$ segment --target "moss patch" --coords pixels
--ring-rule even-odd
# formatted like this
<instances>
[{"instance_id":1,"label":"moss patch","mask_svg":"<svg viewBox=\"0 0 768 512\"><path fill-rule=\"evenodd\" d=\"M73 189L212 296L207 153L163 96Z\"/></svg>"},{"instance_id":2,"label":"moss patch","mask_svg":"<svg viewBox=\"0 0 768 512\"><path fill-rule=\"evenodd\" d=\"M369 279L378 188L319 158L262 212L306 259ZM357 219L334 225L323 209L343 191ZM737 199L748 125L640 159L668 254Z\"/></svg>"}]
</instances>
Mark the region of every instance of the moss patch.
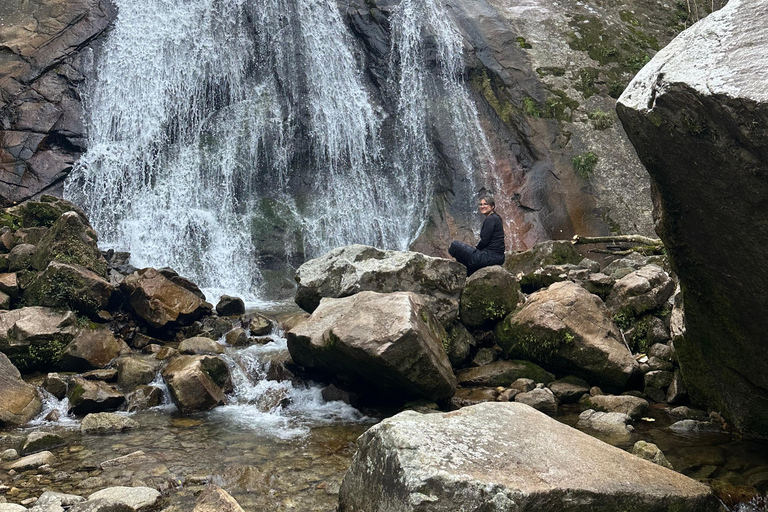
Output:
<instances>
[{"instance_id":1,"label":"moss patch","mask_svg":"<svg viewBox=\"0 0 768 512\"><path fill-rule=\"evenodd\" d=\"M579 103L568 96L566 92L558 89L554 89L551 91L554 96L547 99L545 103L545 113L547 118L552 118L561 121L572 121L574 111L579 107Z\"/></svg>"},{"instance_id":2,"label":"moss patch","mask_svg":"<svg viewBox=\"0 0 768 512\"><path fill-rule=\"evenodd\" d=\"M559 331L553 331L538 329L527 325L514 322L511 315L499 324L494 332L497 342L501 346L508 357L517 357L524 358L539 362L548 362L561 346L571 344L575 341L575 335L567 329Z\"/></svg>"},{"instance_id":3,"label":"moss patch","mask_svg":"<svg viewBox=\"0 0 768 512\"><path fill-rule=\"evenodd\" d=\"M574 156L571 161L576 174L583 179L588 180L593 173L598 161L598 157L592 152L587 152L580 155Z\"/></svg>"},{"instance_id":4,"label":"moss patch","mask_svg":"<svg viewBox=\"0 0 768 512\"><path fill-rule=\"evenodd\" d=\"M592 124L594 129L599 130L604 130L612 126L614 122L614 117L612 113L608 112L598 109L588 112L588 117Z\"/></svg>"}]
</instances>

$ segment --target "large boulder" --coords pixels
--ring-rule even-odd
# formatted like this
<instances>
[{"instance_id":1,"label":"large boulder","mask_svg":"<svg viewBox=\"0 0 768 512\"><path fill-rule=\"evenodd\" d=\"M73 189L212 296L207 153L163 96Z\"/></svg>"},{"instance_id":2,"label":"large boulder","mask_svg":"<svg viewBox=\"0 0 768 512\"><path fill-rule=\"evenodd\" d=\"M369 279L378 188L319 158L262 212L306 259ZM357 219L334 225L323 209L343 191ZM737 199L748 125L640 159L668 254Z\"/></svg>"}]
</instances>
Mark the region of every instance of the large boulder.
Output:
<instances>
[{"instance_id":1,"label":"large boulder","mask_svg":"<svg viewBox=\"0 0 768 512\"><path fill-rule=\"evenodd\" d=\"M523 299L518 282L512 275L500 266L491 266L480 269L467 278L465 288L461 294L459 311L461 322L468 327L478 327L488 322L494 322L500 320L513 311Z\"/></svg>"},{"instance_id":2,"label":"large boulder","mask_svg":"<svg viewBox=\"0 0 768 512\"><path fill-rule=\"evenodd\" d=\"M686 335L674 343L691 400L722 412L735 427L745 433L768 437L768 354L764 340L768 324L766 290L768 286L768 213L763 203L768 195L768 130L768 91L764 86L768 55L768 34L763 28L768 22L768 0L731 0L725 7L682 33L641 70L622 95L616 107L627 133L651 176L657 232L667 249L671 265L680 279L685 309Z\"/></svg>"},{"instance_id":3,"label":"large boulder","mask_svg":"<svg viewBox=\"0 0 768 512\"><path fill-rule=\"evenodd\" d=\"M156 329L167 327L189 325L199 318L211 312L211 305L189 290L172 282L155 269L151 268L145 268L127 276L121 285L122 290L131 309L152 327Z\"/></svg>"},{"instance_id":4,"label":"large boulder","mask_svg":"<svg viewBox=\"0 0 768 512\"><path fill-rule=\"evenodd\" d=\"M42 404L35 387L24 382L18 370L4 354L0 352L0 427L23 425L41 412Z\"/></svg>"},{"instance_id":5,"label":"large boulder","mask_svg":"<svg viewBox=\"0 0 768 512\"><path fill-rule=\"evenodd\" d=\"M335 249L321 257L304 263L296 272L297 289L295 302L307 312L314 312L323 297L337 298L345 297L364 291L372 291L382 293L405 291L422 294L429 298L430 307L440 322L447 326L456 319L460 296L466 280L466 269L459 263L451 260L430 257L414 252L387 251L363 245L353 245Z\"/></svg>"},{"instance_id":6,"label":"large boulder","mask_svg":"<svg viewBox=\"0 0 768 512\"><path fill-rule=\"evenodd\" d=\"M55 261L51 261L44 271L35 278L24 291L23 296L25 304L72 310L93 318L97 317L99 311L107 309L116 289L114 286L97 274L79 265L72 265Z\"/></svg>"},{"instance_id":7,"label":"large boulder","mask_svg":"<svg viewBox=\"0 0 768 512\"><path fill-rule=\"evenodd\" d=\"M225 362L217 356L183 355L172 359L162 371L162 376L168 386L173 401L183 414L208 410L225 402L225 393L231 389L231 383L229 370Z\"/></svg>"},{"instance_id":8,"label":"large boulder","mask_svg":"<svg viewBox=\"0 0 768 512\"><path fill-rule=\"evenodd\" d=\"M647 265L621 278L615 283L611 292L606 301L606 305L614 315L618 313L630 318L639 316L646 312L655 310L664 305L674 292L676 285L669 275L660 267L656 265Z\"/></svg>"},{"instance_id":9,"label":"large boulder","mask_svg":"<svg viewBox=\"0 0 768 512\"><path fill-rule=\"evenodd\" d=\"M125 401L125 397L114 385L108 384L102 381L94 381L79 377L74 377L70 382L68 388L67 397L69 401L69 411L78 415L84 415L89 413L113 411L117 410Z\"/></svg>"},{"instance_id":10,"label":"large boulder","mask_svg":"<svg viewBox=\"0 0 768 512\"><path fill-rule=\"evenodd\" d=\"M58 363L65 349L74 338L78 330L76 324L76 316L71 312L61 312L42 307L27 307L9 311L0 311L0 351L6 354L19 370L25 371L37 368L46 369Z\"/></svg>"},{"instance_id":11,"label":"large boulder","mask_svg":"<svg viewBox=\"0 0 768 512\"><path fill-rule=\"evenodd\" d=\"M106 367L114 358L118 356L122 348L122 343L116 339L112 331L105 327L97 327L93 328L81 328L74 339L64 350L58 365L63 369L69 371L86 371Z\"/></svg>"},{"instance_id":12,"label":"large boulder","mask_svg":"<svg viewBox=\"0 0 768 512\"><path fill-rule=\"evenodd\" d=\"M72 211L63 214L56 220L37 245L32 264L38 270L44 270L53 261L82 266L104 278L107 274L108 265L97 245L98 238L95 231L79 213Z\"/></svg>"},{"instance_id":13,"label":"large boulder","mask_svg":"<svg viewBox=\"0 0 768 512\"><path fill-rule=\"evenodd\" d=\"M543 267L551 265L577 264L584 258L570 241L562 240L550 240L537 244L529 250L507 254L505 260L503 267L513 275L517 276L519 274L525 275L530 274Z\"/></svg>"},{"instance_id":14,"label":"large boulder","mask_svg":"<svg viewBox=\"0 0 768 512\"><path fill-rule=\"evenodd\" d=\"M498 342L507 354L533 361L556 374L577 376L605 388L619 390L640 385L642 375L639 366L621 340L621 334L613 323L607 309L600 298L571 282L561 282L533 294L518 312L511 314L498 325L495 332Z\"/></svg>"},{"instance_id":15,"label":"large boulder","mask_svg":"<svg viewBox=\"0 0 768 512\"><path fill-rule=\"evenodd\" d=\"M339 512L386 510L391 512L465 510L536 512L548 510L561 512L594 510L660 512L693 512L722 511L720 503L708 487L689 478L641 459L558 422L524 404L509 402L481 404L444 414L423 414L407 411L386 419L360 436L356 453L339 491Z\"/></svg>"},{"instance_id":16,"label":"large boulder","mask_svg":"<svg viewBox=\"0 0 768 512\"><path fill-rule=\"evenodd\" d=\"M446 332L426 305L422 296L409 292L399 292L384 294L367 291L342 299L323 299L309 318L286 333L290 354L297 364L346 379L351 384L391 393L399 399L416 398L438 400L450 398L456 389L456 380L443 346Z\"/></svg>"}]
</instances>

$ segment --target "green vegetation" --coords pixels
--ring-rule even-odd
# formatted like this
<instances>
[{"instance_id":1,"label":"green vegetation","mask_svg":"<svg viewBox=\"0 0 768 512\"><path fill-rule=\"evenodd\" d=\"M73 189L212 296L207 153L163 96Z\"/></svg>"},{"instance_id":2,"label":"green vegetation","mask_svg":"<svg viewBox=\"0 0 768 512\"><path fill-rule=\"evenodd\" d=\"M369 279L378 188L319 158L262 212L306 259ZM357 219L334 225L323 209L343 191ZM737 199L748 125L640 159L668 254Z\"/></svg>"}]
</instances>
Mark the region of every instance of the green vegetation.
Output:
<instances>
[{"instance_id":1,"label":"green vegetation","mask_svg":"<svg viewBox=\"0 0 768 512\"><path fill-rule=\"evenodd\" d=\"M551 91L554 96L547 99L545 103L546 110L545 113L547 118L556 119L560 121L572 121L573 113L579 106L578 102L570 98L565 91L555 89Z\"/></svg>"},{"instance_id":2,"label":"green vegetation","mask_svg":"<svg viewBox=\"0 0 768 512\"><path fill-rule=\"evenodd\" d=\"M588 180L593 173L598 160L597 155L590 151L573 157L571 161L576 174L583 179Z\"/></svg>"},{"instance_id":3,"label":"green vegetation","mask_svg":"<svg viewBox=\"0 0 768 512\"><path fill-rule=\"evenodd\" d=\"M527 96L523 98L523 111L529 116L536 118L542 117L542 114L537 104L533 98Z\"/></svg>"},{"instance_id":4,"label":"green vegetation","mask_svg":"<svg viewBox=\"0 0 768 512\"><path fill-rule=\"evenodd\" d=\"M531 49L532 45L526 41L524 37L518 37L517 36L516 41L521 48L526 49Z\"/></svg>"},{"instance_id":5,"label":"green vegetation","mask_svg":"<svg viewBox=\"0 0 768 512\"><path fill-rule=\"evenodd\" d=\"M608 112L598 109L588 112L588 117L592 123L594 129L599 130L604 130L612 126L614 122L614 117L612 113Z\"/></svg>"},{"instance_id":6,"label":"green vegetation","mask_svg":"<svg viewBox=\"0 0 768 512\"><path fill-rule=\"evenodd\" d=\"M520 113L519 109L515 108L509 100L509 96L507 92L506 87L500 79L486 70L475 70L470 77L470 86L484 97L484 98L493 109L502 122L509 126L514 124L513 120L514 116Z\"/></svg>"},{"instance_id":7,"label":"green vegetation","mask_svg":"<svg viewBox=\"0 0 768 512\"><path fill-rule=\"evenodd\" d=\"M559 67L541 67L536 69L536 72L542 77L551 75L557 77L564 76L566 72L565 68Z\"/></svg>"},{"instance_id":8,"label":"green vegetation","mask_svg":"<svg viewBox=\"0 0 768 512\"><path fill-rule=\"evenodd\" d=\"M574 85L575 89L582 93L582 94L586 100L593 95L598 94L599 90L595 84L598 79L600 73L600 69L588 67L579 69L577 76L575 77L576 81Z\"/></svg>"}]
</instances>

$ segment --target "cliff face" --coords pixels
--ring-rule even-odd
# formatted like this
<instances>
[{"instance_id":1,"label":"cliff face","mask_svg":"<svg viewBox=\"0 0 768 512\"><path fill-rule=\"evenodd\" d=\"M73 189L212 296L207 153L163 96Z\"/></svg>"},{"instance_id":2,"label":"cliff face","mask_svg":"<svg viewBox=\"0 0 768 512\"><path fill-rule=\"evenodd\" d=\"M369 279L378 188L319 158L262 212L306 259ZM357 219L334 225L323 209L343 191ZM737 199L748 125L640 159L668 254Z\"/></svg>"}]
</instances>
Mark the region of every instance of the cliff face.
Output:
<instances>
[{"instance_id":1,"label":"cliff face","mask_svg":"<svg viewBox=\"0 0 768 512\"><path fill-rule=\"evenodd\" d=\"M4 0L0 6L0 202L6 206L31 197L43 191L61 193L59 185L85 148L81 100L77 88L87 71L89 54L85 51L108 27L117 14L108 0Z\"/></svg>"},{"instance_id":2,"label":"cliff face","mask_svg":"<svg viewBox=\"0 0 768 512\"><path fill-rule=\"evenodd\" d=\"M680 35L642 70L619 99L618 113L653 181L656 227L667 248L682 287L687 331L684 338L675 342L683 375L692 398L724 412L737 428L753 435L768 436L768 349L764 341L768 320L765 314L768 303L768 259L765 248L768 243L768 94L765 87L765 71L768 66L768 36L763 28L768 22L768 1L732 0L726 7Z\"/></svg>"}]
</instances>

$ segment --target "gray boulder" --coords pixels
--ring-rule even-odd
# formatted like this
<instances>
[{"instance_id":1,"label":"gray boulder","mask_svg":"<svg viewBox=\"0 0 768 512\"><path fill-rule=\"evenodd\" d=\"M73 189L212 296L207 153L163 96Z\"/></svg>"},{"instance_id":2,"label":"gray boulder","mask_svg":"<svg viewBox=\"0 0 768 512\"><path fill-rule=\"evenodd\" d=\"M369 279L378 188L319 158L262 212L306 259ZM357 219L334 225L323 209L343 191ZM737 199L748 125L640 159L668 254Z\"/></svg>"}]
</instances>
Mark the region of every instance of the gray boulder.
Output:
<instances>
[{"instance_id":1,"label":"gray boulder","mask_svg":"<svg viewBox=\"0 0 768 512\"><path fill-rule=\"evenodd\" d=\"M8 256L8 271L13 272L26 270L33 267L33 260L36 250L36 246L29 244L21 244L13 247Z\"/></svg>"},{"instance_id":2,"label":"gray boulder","mask_svg":"<svg viewBox=\"0 0 768 512\"><path fill-rule=\"evenodd\" d=\"M153 386L148 386L140 386L126 396L126 411L131 412L141 411L161 405L163 401L163 393L160 388Z\"/></svg>"},{"instance_id":3,"label":"gray boulder","mask_svg":"<svg viewBox=\"0 0 768 512\"><path fill-rule=\"evenodd\" d=\"M109 504L115 509L120 506L126 511L137 512L148 512L160 507L161 494L157 490L147 487L110 487L96 492L88 496L88 502L95 502L100 500ZM72 510L77 512L78 506L76 505ZM109 509L100 509L105 512Z\"/></svg>"},{"instance_id":4,"label":"gray boulder","mask_svg":"<svg viewBox=\"0 0 768 512\"><path fill-rule=\"evenodd\" d=\"M50 451L44 451L23 457L6 465L5 469L10 470L14 470L18 472L32 469L36 469L44 465L51 465L55 463L57 459Z\"/></svg>"},{"instance_id":5,"label":"gray boulder","mask_svg":"<svg viewBox=\"0 0 768 512\"><path fill-rule=\"evenodd\" d=\"M238 297L234 297L226 295L222 295L215 308L218 315L223 316L235 316L245 314L245 306L243 300Z\"/></svg>"},{"instance_id":6,"label":"gray boulder","mask_svg":"<svg viewBox=\"0 0 768 512\"><path fill-rule=\"evenodd\" d=\"M65 439L59 434L53 432L39 431L33 431L28 434L22 445L22 454L27 455L38 452L48 450L65 445L66 443Z\"/></svg>"},{"instance_id":7,"label":"gray boulder","mask_svg":"<svg viewBox=\"0 0 768 512\"><path fill-rule=\"evenodd\" d=\"M92 413L85 416L81 423L80 429L83 434L110 434L122 432L126 430L137 428L140 426L138 422L126 416L110 413Z\"/></svg>"},{"instance_id":8,"label":"gray boulder","mask_svg":"<svg viewBox=\"0 0 768 512\"><path fill-rule=\"evenodd\" d=\"M425 295L433 313L443 325L447 326L455 320L458 313L459 299L466 280L466 270L463 265L451 260L430 257L416 252L387 251L363 245L353 245L335 249L323 256L304 263L296 272L297 289L295 302L306 311L313 312L324 297L336 298L345 297L364 291L384 293L401 291L412 292Z\"/></svg>"},{"instance_id":9,"label":"gray boulder","mask_svg":"<svg viewBox=\"0 0 768 512\"><path fill-rule=\"evenodd\" d=\"M118 373L117 383L120 388L126 391L133 390L139 386L151 383L155 378L161 363L157 359L131 355L117 359L116 366Z\"/></svg>"},{"instance_id":10,"label":"gray boulder","mask_svg":"<svg viewBox=\"0 0 768 512\"><path fill-rule=\"evenodd\" d=\"M622 313L630 317L637 317L648 311L658 309L673 295L676 285L669 275L660 267L656 265L648 265L627 275L616 281L606 303L612 314Z\"/></svg>"},{"instance_id":11,"label":"gray boulder","mask_svg":"<svg viewBox=\"0 0 768 512\"><path fill-rule=\"evenodd\" d=\"M514 402L482 403L445 414L421 414L407 411L382 421L357 438L358 449L339 491L339 512L386 510L393 512L467 510L534 512L554 510L563 512L593 510L639 510L653 512L666 512L672 508L681 512L721 512L721 505L708 486L634 456L556 421L530 407Z\"/></svg>"},{"instance_id":12,"label":"gray boulder","mask_svg":"<svg viewBox=\"0 0 768 512\"><path fill-rule=\"evenodd\" d=\"M517 360L510 361L504 360L493 362L483 366L459 370L456 374L457 382L463 386L496 387L500 386L507 387L521 378L530 379L534 382L550 383L555 377L536 364L527 361Z\"/></svg>"},{"instance_id":13,"label":"gray boulder","mask_svg":"<svg viewBox=\"0 0 768 512\"><path fill-rule=\"evenodd\" d=\"M628 415L617 412L605 412L588 409L579 415L578 427L591 430L596 432L615 442L623 442L628 440L634 429L630 424L632 420Z\"/></svg>"},{"instance_id":14,"label":"gray boulder","mask_svg":"<svg viewBox=\"0 0 768 512\"><path fill-rule=\"evenodd\" d=\"M523 299L520 290L520 286L514 277L500 266L491 266L480 269L467 278L465 287L461 294L459 310L461 323L468 327L478 327L489 322L494 322L500 320L513 311Z\"/></svg>"},{"instance_id":15,"label":"gray boulder","mask_svg":"<svg viewBox=\"0 0 768 512\"><path fill-rule=\"evenodd\" d=\"M632 454L666 468L673 469L672 465L666 458L664 454L655 444L640 440L633 445Z\"/></svg>"},{"instance_id":16,"label":"gray boulder","mask_svg":"<svg viewBox=\"0 0 768 512\"><path fill-rule=\"evenodd\" d=\"M548 385L560 403L573 403L579 400L583 395L588 394L591 386L585 380L572 376L567 376L567 377L551 382Z\"/></svg>"},{"instance_id":17,"label":"gray boulder","mask_svg":"<svg viewBox=\"0 0 768 512\"><path fill-rule=\"evenodd\" d=\"M600 298L571 282L555 283L548 288L532 294L520 310L504 319L495 330L496 339L506 353L512 356L530 360L557 374L572 374L608 389L621 390L639 385L641 375L639 366L621 340L621 334L613 324L607 309Z\"/></svg>"},{"instance_id":18,"label":"gray boulder","mask_svg":"<svg viewBox=\"0 0 768 512\"><path fill-rule=\"evenodd\" d=\"M625 395L616 396L612 395L598 395L587 398L582 404L585 407L604 412L615 412L625 414L634 420L638 420L647 414L650 406L648 402L642 398Z\"/></svg>"},{"instance_id":19,"label":"gray boulder","mask_svg":"<svg viewBox=\"0 0 768 512\"><path fill-rule=\"evenodd\" d=\"M35 387L24 382L18 370L4 354L0 352L0 426L14 426L23 425L40 413L42 404Z\"/></svg>"},{"instance_id":20,"label":"gray boulder","mask_svg":"<svg viewBox=\"0 0 768 512\"><path fill-rule=\"evenodd\" d=\"M558 402L553 392L547 388L536 388L530 391L518 393L514 395L514 401L527 405L550 416L554 416L557 412Z\"/></svg>"},{"instance_id":21,"label":"gray boulder","mask_svg":"<svg viewBox=\"0 0 768 512\"><path fill-rule=\"evenodd\" d=\"M536 244L534 247L525 251L507 254L505 258L504 267L512 276L531 274L537 270L549 265L577 264L584 258L570 241L562 240L551 240Z\"/></svg>"},{"instance_id":22,"label":"gray boulder","mask_svg":"<svg viewBox=\"0 0 768 512\"><path fill-rule=\"evenodd\" d=\"M689 28L655 56L632 81L619 100L617 110L627 133L649 172L653 186L657 229L681 282L685 307L686 336L674 343L692 402L720 410L737 430L762 437L768 436L768 408L760 405L768 396L768 367L764 339L768 326L765 291L768 287L768 225L762 199L768 196L768 159L764 153L768 143L768 104L763 71L768 64L768 36L763 28L768 22L768 1L731 0L724 8Z\"/></svg>"},{"instance_id":23,"label":"gray boulder","mask_svg":"<svg viewBox=\"0 0 768 512\"><path fill-rule=\"evenodd\" d=\"M427 306L423 297L412 292L397 292L384 294L367 291L349 297L336 299L324 298L309 318L286 333L290 353L295 363L343 378L358 385L403 398L447 399L453 395L456 387L456 380L443 346L446 332Z\"/></svg>"},{"instance_id":24,"label":"gray boulder","mask_svg":"<svg viewBox=\"0 0 768 512\"><path fill-rule=\"evenodd\" d=\"M198 497L193 512L244 512L236 500L223 489L220 487L212 484L207 486Z\"/></svg>"},{"instance_id":25,"label":"gray boulder","mask_svg":"<svg viewBox=\"0 0 768 512\"><path fill-rule=\"evenodd\" d=\"M62 512L66 506L68 508L78 503L84 502L85 498L80 496L49 491L46 491L39 497L30 511L31 512Z\"/></svg>"},{"instance_id":26,"label":"gray boulder","mask_svg":"<svg viewBox=\"0 0 768 512\"><path fill-rule=\"evenodd\" d=\"M225 393L231 389L231 383L229 370L225 362L216 356L182 355L171 360L161 373L169 389L173 401L182 413L188 413L208 410L225 402Z\"/></svg>"},{"instance_id":27,"label":"gray boulder","mask_svg":"<svg viewBox=\"0 0 768 512\"><path fill-rule=\"evenodd\" d=\"M64 350L77 334L76 317L72 312L61 312L42 307L27 307L9 311L0 311L0 352L5 353L8 357L20 370L25 371L37 368L49 368L59 361Z\"/></svg>"}]
</instances>

